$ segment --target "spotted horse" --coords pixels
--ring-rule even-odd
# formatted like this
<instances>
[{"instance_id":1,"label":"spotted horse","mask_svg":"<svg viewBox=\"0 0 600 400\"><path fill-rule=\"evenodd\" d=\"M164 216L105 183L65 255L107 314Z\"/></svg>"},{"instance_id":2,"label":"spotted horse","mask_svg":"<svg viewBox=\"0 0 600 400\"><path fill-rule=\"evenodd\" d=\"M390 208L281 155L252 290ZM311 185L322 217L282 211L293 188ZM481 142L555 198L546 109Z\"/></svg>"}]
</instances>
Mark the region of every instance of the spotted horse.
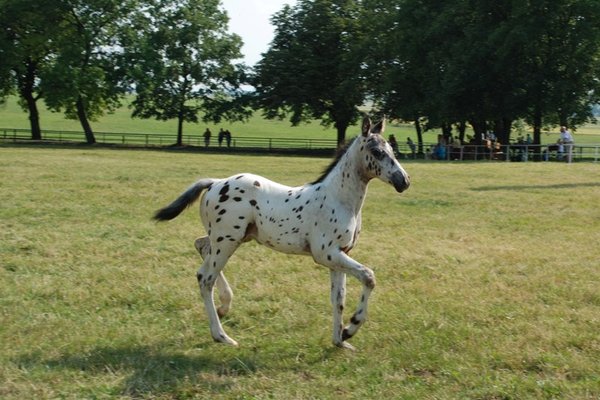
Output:
<instances>
[{"instance_id":1,"label":"spotted horse","mask_svg":"<svg viewBox=\"0 0 600 400\"><path fill-rule=\"evenodd\" d=\"M351 258L348 254L355 245L361 230L361 212L370 179L377 178L392 185L398 193L406 190L410 183L409 176L396 159L391 148L382 135L385 127L385 119L374 125L367 116L362 121L362 134L352 140L316 181L297 187L289 187L249 173L241 173L225 179L203 178L193 184L172 203L156 212L154 218L161 221L173 219L200 197L200 216L208 236L198 238L194 244L204 260L196 274L210 326L211 335L215 341L233 345L238 343L225 333L220 320L230 310L233 293L222 271L228 260L242 242L252 240L283 253L311 255L316 263L329 268L331 281L331 300L333 307L333 343L339 347L353 349L346 341L354 336L366 319L369 297L375 286L375 277L372 270ZM362 292L356 309L347 326L343 326L343 315L346 293L346 277L348 273L362 283ZM219 291L220 307L216 310L213 295L215 283Z\"/></svg>"}]
</instances>

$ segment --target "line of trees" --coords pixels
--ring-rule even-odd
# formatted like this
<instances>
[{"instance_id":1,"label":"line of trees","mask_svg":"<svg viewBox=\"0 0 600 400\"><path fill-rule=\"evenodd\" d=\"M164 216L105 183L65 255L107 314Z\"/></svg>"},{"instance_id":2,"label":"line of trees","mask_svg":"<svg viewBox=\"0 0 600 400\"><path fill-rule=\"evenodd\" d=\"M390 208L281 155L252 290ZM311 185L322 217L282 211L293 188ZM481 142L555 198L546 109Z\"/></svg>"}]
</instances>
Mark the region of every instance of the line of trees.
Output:
<instances>
[{"instance_id":1,"label":"line of trees","mask_svg":"<svg viewBox=\"0 0 600 400\"><path fill-rule=\"evenodd\" d=\"M89 143L95 141L89 121L118 106L125 93L134 93L133 117L178 120L178 140L180 144L183 122L197 122L200 111L204 120L244 120L253 110L261 110L267 118L289 118L292 125L314 118L335 126L339 144L345 141L346 129L358 119L360 107L369 101L379 113L414 123L420 144L422 130L440 127L446 136L456 129L463 140L467 124L473 128L476 140L492 129L502 142L508 142L514 121L523 120L534 128L534 143L539 143L543 126L568 125L573 127L591 120L593 105L600 103L600 2L596 0L456 0L434 1L410 0L298 0L295 6L285 6L271 18L276 34L267 52L252 70L239 62L242 40L227 30L227 17L218 0L37 0L0 0L0 92L0 99L16 91L30 116L33 139L41 137L36 103L42 98L50 109L80 120ZM255 89L242 91L249 83Z\"/></svg>"},{"instance_id":2,"label":"line of trees","mask_svg":"<svg viewBox=\"0 0 600 400\"><path fill-rule=\"evenodd\" d=\"M292 123L315 117L334 122L338 130L338 141L343 142L348 121L356 120L356 110L367 100L373 101L377 110L391 117L414 122L420 145L422 129L440 128L448 137L455 126L462 141L467 124L471 125L478 140L487 130L493 130L501 142L508 143L513 121L524 120L534 128L534 143L539 143L542 127L560 124L574 126L592 119L592 105L600 102L600 2L596 0L455 0L433 1L411 0L299 0L296 6L285 8L273 17L277 36L256 69L255 81L261 106L272 116L290 112Z\"/></svg>"},{"instance_id":3,"label":"line of trees","mask_svg":"<svg viewBox=\"0 0 600 400\"><path fill-rule=\"evenodd\" d=\"M178 120L177 143L181 145L183 122L198 122L198 113L203 110L203 119L217 122L224 116L232 119L243 118L247 113L238 100L240 88L245 79L245 65L234 62L241 58L241 38L227 30L228 17L217 0L36 0L0 0L0 93L0 101L16 91L22 106L29 114L33 139L41 139L38 103L42 98L50 110L64 113L66 117L80 121L88 143L96 142L90 122L119 106L125 94L134 92L136 96L132 106L132 117Z\"/></svg>"}]
</instances>

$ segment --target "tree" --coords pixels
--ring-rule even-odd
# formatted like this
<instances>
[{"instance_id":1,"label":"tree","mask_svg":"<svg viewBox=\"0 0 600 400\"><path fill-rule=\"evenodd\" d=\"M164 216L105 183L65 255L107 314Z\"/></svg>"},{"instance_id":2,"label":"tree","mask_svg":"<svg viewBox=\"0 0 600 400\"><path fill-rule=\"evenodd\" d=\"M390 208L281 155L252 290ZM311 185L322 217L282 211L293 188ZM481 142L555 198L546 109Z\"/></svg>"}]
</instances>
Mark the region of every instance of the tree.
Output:
<instances>
[{"instance_id":1,"label":"tree","mask_svg":"<svg viewBox=\"0 0 600 400\"><path fill-rule=\"evenodd\" d=\"M12 92L15 87L19 96L21 107L28 112L33 140L38 140L42 139L37 102L43 96L43 92L40 87L41 78L47 65L48 58L54 53L55 48L52 39L61 30L62 22L61 3L53 0L40 0L34 3L27 0L1 0L0 5L0 25L4 28L0 29L0 95L5 96Z\"/></svg>"},{"instance_id":2,"label":"tree","mask_svg":"<svg viewBox=\"0 0 600 400\"><path fill-rule=\"evenodd\" d=\"M374 18L373 32L380 32L376 42L388 52L375 66L369 66L370 75L376 77L376 94L386 112L407 119L425 116L430 125L447 129L451 124L469 121L479 139L486 130L493 129L502 143L509 142L512 121L524 117L534 126L535 142L539 144L539 134L543 121L559 120L572 125L586 121L590 116L591 104L599 99L598 71L600 3L593 0L536 0L520 2L490 0L474 1L463 0L423 2L418 0L391 1L387 0L365 0L367 10L376 9L381 18Z\"/></svg>"},{"instance_id":3,"label":"tree","mask_svg":"<svg viewBox=\"0 0 600 400\"><path fill-rule=\"evenodd\" d=\"M139 29L143 29L144 35L131 34L125 56L130 69L130 77L135 89L136 97L132 104L134 117L151 118L162 120L178 119L177 146L182 144L183 122L198 122L198 111L208 111L203 118L218 121L223 115L230 119L243 118L247 116L246 110L240 104L241 93L240 86L244 78L244 65L232 63L240 57L241 39L236 35L227 32L228 16L219 7L219 0L163 0L143 11L136 23Z\"/></svg>"},{"instance_id":4,"label":"tree","mask_svg":"<svg viewBox=\"0 0 600 400\"><path fill-rule=\"evenodd\" d=\"M523 80L523 86L528 95L525 118L534 128L534 143L540 143L541 131L544 125L564 125L575 126L592 118L592 105L597 104L600 100L600 3L594 0L554 0L550 6L545 2L539 0L531 2L531 6L515 16L515 24L521 23L523 32L521 51L528 54L520 74ZM526 19L528 24L522 24Z\"/></svg>"},{"instance_id":5,"label":"tree","mask_svg":"<svg viewBox=\"0 0 600 400\"><path fill-rule=\"evenodd\" d=\"M333 124L337 131L338 146L344 143L346 130L359 116L358 107L363 104L365 97L363 59L358 51L362 36L362 22L359 18L359 2L355 0L300 0L295 7L286 6L271 19L275 27L275 36L268 50L256 67L253 84L256 89L256 107L262 109L267 118L285 118L289 113L292 125L311 119L321 119L324 125Z\"/></svg>"},{"instance_id":6,"label":"tree","mask_svg":"<svg viewBox=\"0 0 600 400\"><path fill-rule=\"evenodd\" d=\"M67 3L63 16L62 29L54 40L57 46L56 53L50 60L41 86L45 94L45 102L50 109L57 111L64 110L66 118L79 120L88 143L94 143L95 139L90 123L107 110L112 110L121 104L119 100L125 89L120 85L122 70L118 69L117 61L119 53L122 49L122 44L119 40L123 29L127 29L129 20L136 4L135 0L72 0Z\"/></svg>"}]
</instances>

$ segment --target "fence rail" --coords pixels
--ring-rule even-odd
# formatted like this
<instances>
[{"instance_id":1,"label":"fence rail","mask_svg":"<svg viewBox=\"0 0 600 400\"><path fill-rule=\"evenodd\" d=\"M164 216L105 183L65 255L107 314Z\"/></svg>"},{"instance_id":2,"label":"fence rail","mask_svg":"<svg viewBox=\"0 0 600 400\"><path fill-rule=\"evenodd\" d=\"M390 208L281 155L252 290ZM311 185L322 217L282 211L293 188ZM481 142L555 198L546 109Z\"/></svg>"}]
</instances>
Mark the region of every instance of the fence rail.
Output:
<instances>
[{"instance_id":1,"label":"fence rail","mask_svg":"<svg viewBox=\"0 0 600 400\"><path fill-rule=\"evenodd\" d=\"M328 139L278 138L254 137L245 137L241 136L232 138L231 147L236 148L249 148L273 150L282 149L302 149L306 150L325 149L335 150L337 144L336 140ZM164 146L171 145L176 141L173 134L116 133L106 132L94 132L96 142L102 144L115 144L141 146ZM42 137L44 141L63 142L81 142L84 137L83 132L55 130L42 130ZM18 129L0 128L0 140L9 141L26 141L32 137L29 129ZM186 146L205 146L203 135L183 135L182 144ZM209 147L219 147L217 141L213 137ZM221 146L227 147L224 141Z\"/></svg>"},{"instance_id":2,"label":"fence rail","mask_svg":"<svg viewBox=\"0 0 600 400\"><path fill-rule=\"evenodd\" d=\"M600 158L600 144L572 145L561 148L555 144L540 145L516 144L501 145L497 150L481 145L464 145L459 147L445 146L442 156L427 152L420 158L451 160L488 160L511 161L550 161L554 160L579 161L584 160L598 162ZM310 151L325 151L332 152L337 146L336 140L328 139L284 138L247 137L240 136L232 138L231 147L235 149L246 149L270 151L287 150ZM96 143L114 145L126 145L147 147L172 145L175 140L173 134L154 134L95 132ZM42 130L42 137L44 141L60 143L81 143L84 137L83 133L78 131ZM11 141L16 142L27 141L31 139L30 129L0 128L0 141ZM182 145L205 147L203 135L182 135ZM411 153L411 149L405 144L399 144L399 157L405 159L416 158L420 155ZM424 148L434 149L435 143L424 143ZM220 147L214 138L210 144L210 148ZM228 147L223 142L222 147Z\"/></svg>"}]
</instances>

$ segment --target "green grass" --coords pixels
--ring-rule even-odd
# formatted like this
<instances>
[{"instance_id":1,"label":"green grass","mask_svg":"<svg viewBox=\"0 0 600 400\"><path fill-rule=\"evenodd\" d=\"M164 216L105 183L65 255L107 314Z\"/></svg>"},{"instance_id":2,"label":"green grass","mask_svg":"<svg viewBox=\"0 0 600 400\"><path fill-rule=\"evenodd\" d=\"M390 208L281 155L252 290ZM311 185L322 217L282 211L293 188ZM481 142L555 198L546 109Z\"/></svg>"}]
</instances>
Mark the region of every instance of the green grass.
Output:
<instances>
[{"instance_id":1,"label":"green grass","mask_svg":"<svg viewBox=\"0 0 600 400\"><path fill-rule=\"evenodd\" d=\"M325 128L315 121L294 127L286 120L266 120L259 113L255 113L248 122L239 122L233 123L223 122L222 124L184 123L184 134L192 134L201 135L207 127L211 129L214 135L213 142L216 141L216 135L220 128L229 129L235 137L273 137L315 139L320 138L336 140L336 131L333 127ZM92 127L96 132L173 134L174 138L177 130L177 124L176 120L164 121L133 119L126 99L122 107L92 123ZM6 104L0 106L0 128L15 128L30 129L28 115L17 105L17 97L9 97ZM65 119L62 113L53 113L44 108L43 102L39 102L41 128L49 130L81 131L81 127L78 121ZM578 128L575 134L575 139L578 144L600 144L600 126L590 124ZM416 134L413 127L408 124L393 124L387 128L386 134L394 134L400 143L405 144L407 136L416 141ZM557 128L554 132L549 132L542 135L543 144L556 142L559 136ZM424 143L435 143L440 130L433 130L424 133ZM349 138L359 133L357 125L349 128L347 134ZM518 135L513 131L513 140Z\"/></svg>"},{"instance_id":2,"label":"green grass","mask_svg":"<svg viewBox=\"0 0 600 400\"><path fill-rule=\"evenodd\" d=\"M194 276L200 260L193 247L193 240L202 234L195 206L170 223L156 224L149 219L154 210L168 203L200 176L224 177L240 171L251 171L293 186L314 179L329 161L321 159L93 149L53 149L4 146L0 148L0 317L0 397L4 399L42 398L249 399L405 398L410 399L597 399L600 395L600 270L597 263L600 258L600 166L590 163L406 163L413 186L401 196L379 181L371 183L363 215L363 233L352 257L374 268L378 284L371 299L369 320L352 341L359 352L341 351L330 344L329 274L307 257L282 255L251 242L239 248L225 270L235 294L233 311L223 320L227 333L241 343L239 349L216 344L211 339ZM353 309L360 292L358 283L349 278L348 310Z\"/></svg>"}]
</instances>

